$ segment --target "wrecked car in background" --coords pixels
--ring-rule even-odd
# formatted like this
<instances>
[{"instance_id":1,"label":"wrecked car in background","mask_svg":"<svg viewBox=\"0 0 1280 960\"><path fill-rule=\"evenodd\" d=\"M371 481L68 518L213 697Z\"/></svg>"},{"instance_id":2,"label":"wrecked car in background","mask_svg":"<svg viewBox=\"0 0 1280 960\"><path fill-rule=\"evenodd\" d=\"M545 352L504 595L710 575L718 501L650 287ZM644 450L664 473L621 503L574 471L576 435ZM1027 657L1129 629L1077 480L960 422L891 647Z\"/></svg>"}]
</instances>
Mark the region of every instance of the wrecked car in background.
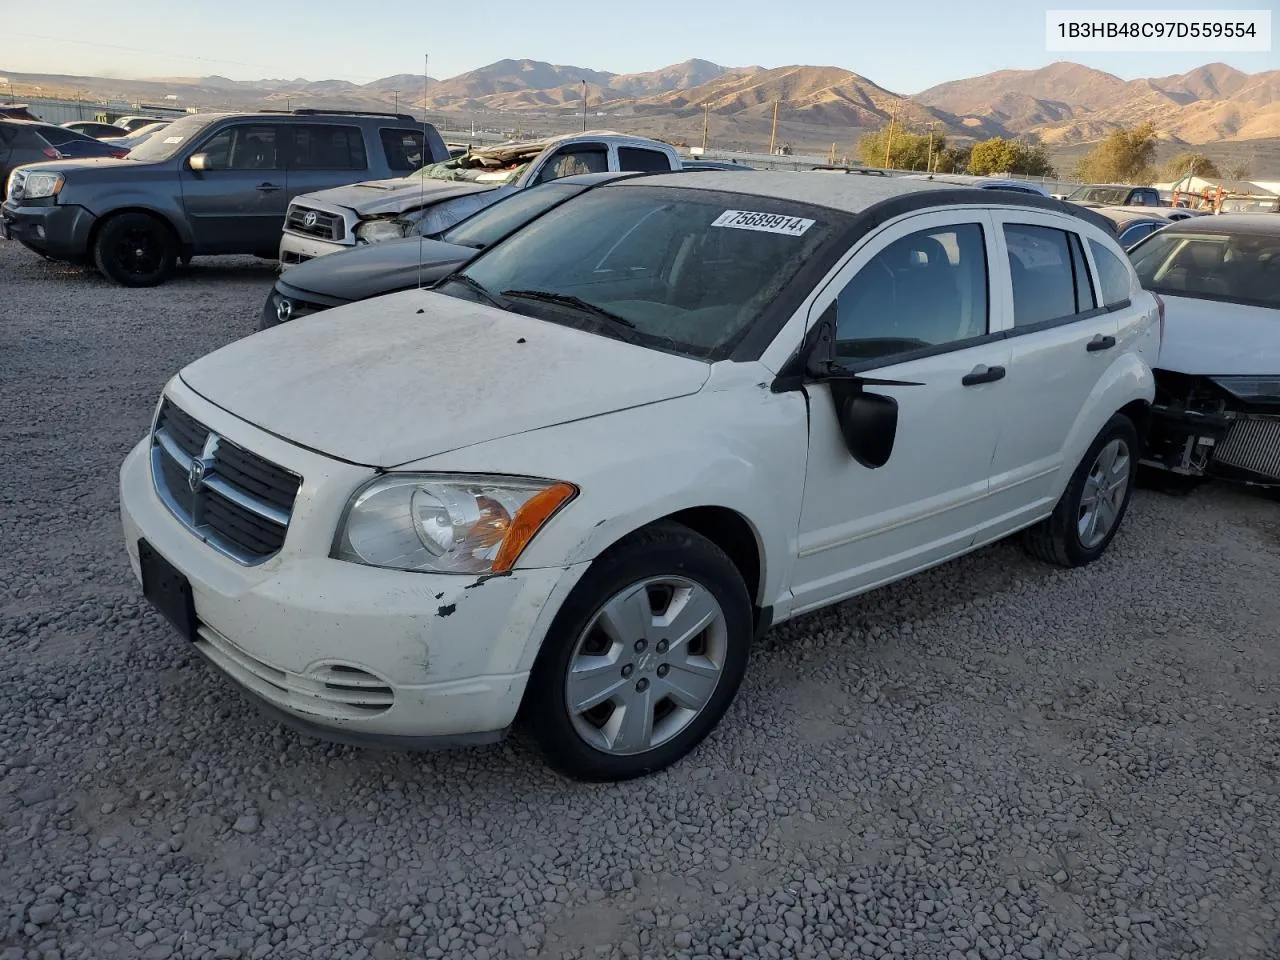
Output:
<instances>
[{"instance_id":1,"label":"wrecked car in background","mask_svg":"<svg viewBox=\"0 0 1280 960\"><path fill-rule=\"evenodd\" d=\"M438 233L506 195L542 183L573 175L619 171L653 172L681 170L681 161L674 147L659 141L608 131L595 131L527 142L507 143L472 151L399 178L366 182L296 197L288 209L278 257L283 268L365 243L376 243L413 235Z\"/></svg>"},{"instance_id":2,"label":"wrecked car in background","mask_svg":"<svg viewBox=\"0 0 1280 960\"><path fill-rule=\"evenodd\" d=\"M1207 476L1269 486L1280 486L1280 218L1243 214L1196 218L1169 224L1128 251L1142 285L1163 298L1166 332L1156 369L1157 396L1144 463L1185 478L1183 487Z\"/></svg>"}]
</instances>

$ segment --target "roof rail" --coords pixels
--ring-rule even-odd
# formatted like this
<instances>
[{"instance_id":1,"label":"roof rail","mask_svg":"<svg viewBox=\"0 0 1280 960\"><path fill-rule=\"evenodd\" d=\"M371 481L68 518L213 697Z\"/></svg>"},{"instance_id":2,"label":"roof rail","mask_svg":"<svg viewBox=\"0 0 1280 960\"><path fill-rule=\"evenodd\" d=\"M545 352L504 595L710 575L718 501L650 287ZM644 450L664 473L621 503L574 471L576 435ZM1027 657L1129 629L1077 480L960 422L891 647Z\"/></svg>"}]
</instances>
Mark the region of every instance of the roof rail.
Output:
<instances>
[{"instance_id":1,"label":"roof rail","mask_svg":"<svg viewBox=\"0 0 1280 960\"><path fill-rule=\"evenodd\" d=\"M386 111L370 110L356 110L313 108L301 108L289 110L268 109L259 109L258 113L266 113L305 116L324 116L328 115L384 117L417 124L423 122L411 115Z\"/></svg>"}]
</instances>

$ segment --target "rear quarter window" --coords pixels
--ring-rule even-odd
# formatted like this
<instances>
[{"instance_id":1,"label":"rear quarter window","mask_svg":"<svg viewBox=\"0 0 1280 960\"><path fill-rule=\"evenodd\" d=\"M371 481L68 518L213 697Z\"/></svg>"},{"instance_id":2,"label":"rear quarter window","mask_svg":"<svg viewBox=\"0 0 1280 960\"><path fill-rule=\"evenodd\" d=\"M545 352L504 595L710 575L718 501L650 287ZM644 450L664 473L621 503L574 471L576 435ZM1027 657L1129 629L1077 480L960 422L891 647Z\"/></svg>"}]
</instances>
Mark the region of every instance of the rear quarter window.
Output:
<instances>
[{"instance_id":1,"label":"rear quarter window","mask_svg":"<svg viewBox=\"0 0 1280 960\"><path fill-rule=\"evenodd\" d=\"M424 162L424 138L421 130L388 128L383 128L379 131L380 141L389 169L400 172L411 172L422 167Z\"/></svg>"},{"instance_id":2,"label":"rear quarter window","mask_svg":"<svg viewBox=\"0 0 1280 960\"><path fill-rule=\"evenodd\" d=\"M1131 279L1128 267L1106 247L1094 240L1089 239L1090 249L1097 269L1104 305L1108 307L1117 306L1130 300Z\"/></svg>"}]
</instances>

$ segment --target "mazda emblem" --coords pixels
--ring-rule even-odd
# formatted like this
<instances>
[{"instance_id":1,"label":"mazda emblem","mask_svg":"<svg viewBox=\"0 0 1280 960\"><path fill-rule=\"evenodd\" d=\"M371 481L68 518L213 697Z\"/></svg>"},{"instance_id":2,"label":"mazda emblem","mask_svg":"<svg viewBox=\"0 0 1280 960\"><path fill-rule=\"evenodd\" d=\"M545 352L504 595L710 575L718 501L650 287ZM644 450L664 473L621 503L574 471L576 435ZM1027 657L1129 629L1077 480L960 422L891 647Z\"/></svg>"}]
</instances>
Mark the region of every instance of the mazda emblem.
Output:
<instances>
[{"instance_id":1,"label":"mazda emblem","mask_svg":"<svg viewBox=\"0 0 1280 960\"><path fill-rule=\"evenodd\" d=\"M276 307L277 319L279 323L287 322L292 318L293 310L293 305L290 299L281 298L277 302Z\"/></svg>"}]
</instances>

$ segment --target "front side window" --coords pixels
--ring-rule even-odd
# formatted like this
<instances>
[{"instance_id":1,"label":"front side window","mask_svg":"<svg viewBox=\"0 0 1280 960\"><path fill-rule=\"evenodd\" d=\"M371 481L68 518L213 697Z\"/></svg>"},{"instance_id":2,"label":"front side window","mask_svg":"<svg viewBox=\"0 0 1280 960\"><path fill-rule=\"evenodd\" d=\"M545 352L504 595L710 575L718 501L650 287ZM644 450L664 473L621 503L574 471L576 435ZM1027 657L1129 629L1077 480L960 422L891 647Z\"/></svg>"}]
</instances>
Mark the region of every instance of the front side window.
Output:
<instances>
[{"instance_id":1,"label":"front side window","mask_svg":"<svg viewBox=\"0 0 1280 960\"><path fill-rule=\"evenodd\" d=\"M243 171L283 169L281 152L278 148L275 126L263 124L237 124L224 129L205 142L198 152L206 154L206 169Z\"/></svg>"},{"instance_id":2,"label":"front side window","mask_svg":"<svg viewBox=\"0 0 1280 960\"><path fill-rule=\"evenodd\" d=\"M1097 270L1104 305L1110 307L1126 302L1130 299L1131 277L1129 267L1104 246L1091 239L1089 244Z\"/></svg>"},{"instance_id":3,"label":"front side window","mask_svg":"<svg viewBox=\"0 0 1280 960\"><path fill-rule=\"evenodd\" d=\"M467 297L469 287L479 283L506 309L708 360L725 356L811 259L827 249L836 230L849 222L846 214L797 202L721 191L649 186L631 182L591 190L547 212L470 264L460 274L473 282L447 282L442 291Z\"/></svg>"},{"instance_id":4,"label":"front side window","mask_svg":"<svg viewBox=\"0 0 1280 960\"><path fill-rule=\"evenodd\" d=\"M363 170L367 168L363 135L358 127L323 124L289 124L284 131L286 140L289 144L289 168L301 170Z\"/></svg>"},{"instance_id":5,"label":"front side window","mask_svg":"<svg viewBox=\"0 0 1280 960\"><path fill-rule=\"evenodd\" d=\"M601 145L578 145L559 151L547 160L537 176L539 183L576 175L608 172L608 149Z\"/></svg>"},{"instance_id":6,"label":"front side window","mask_svg":"<svg viewBox=\"0 0 1280 960\"><path fill-rule=\"evenodd\" d=\"M1027 224L1005 224L1004 231L1011 275L1014 306L1014 328L1023 327L1069 318L1096 308L1078 235L1063 230Z\"/></svg>"},{"instance_id":7,"label":"front side window","mask_svg":"<svg viewBox=\"0 0 1280 960\"><path fill-rule=\"evenodd\" d=\"M1152 236L1135 249L1130 257L1141 285L1148 290L1168 295L1235 302L1273 308L1280 307L1280 237L1242 234L1238 235L1170 233L1163 231Z\"/></svg>"},{"instance_id":8,"label":"front side window","mask_svg":"<svg viewBox=\"0 0 1280 960\"><path fill-rule=\"evenodd\" d=\"M851 362L886 357L978 338L988 333L988 276L984 232L978 223L965 223L923 230L898 239L868 261L837 297L837 356Z\"/></svg>"}]
</instances>

